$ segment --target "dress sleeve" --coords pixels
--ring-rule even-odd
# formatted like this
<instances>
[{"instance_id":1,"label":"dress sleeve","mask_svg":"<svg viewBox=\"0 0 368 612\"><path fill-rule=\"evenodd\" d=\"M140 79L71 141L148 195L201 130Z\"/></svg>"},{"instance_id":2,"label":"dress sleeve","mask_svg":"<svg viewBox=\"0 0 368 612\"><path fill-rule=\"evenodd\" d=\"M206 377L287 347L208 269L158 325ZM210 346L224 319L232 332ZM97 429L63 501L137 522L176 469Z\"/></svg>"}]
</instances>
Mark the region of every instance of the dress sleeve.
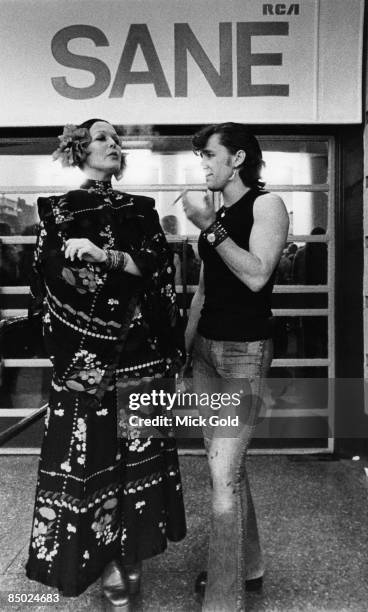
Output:
<instances>
[{"instance_id":1,"label":"dress sleeve","mask_svg":"<svg viewBox=\"0 0 368 612\"><path fill-rule=\"evenodd\" d=\"M30 296L28 316L31 318L41 313L43 308L43 302L45 295L45 287L40 267L40 259L42 239L41 235L45 230L42 222L41 221L38 227L35 249L34 249L32 266L30 276Z\"/></svg>"},{"instance_id":2,"label":"dress sleeve","mask_svg":"<svg viewBox=\"0 0 368 612\"><path fill-rule=\"evenodd\" d=\"M173 262L173 255L160 224L158 215L151 199L151 205L144 217L144 237L139 249L130 250L129 253L142 274L145 286L142 298L142 305L144 314L158 338L161 352L166 358L168 376L179 370L185 360L184 333L184 327L175 292L175 268Z\"/></svg>"},{"instance_id":3,"label":"dress sleeve","mask_svg":"<svg viewBox=\"0 0 368 612\"><path fill-rule=\"evenodd\" d=\"M45 283L48 277L53 276L62 263L62 239L57 230L54 220L51 198L43 198L38 199L38 209L40 220L38 227L35 247L30 278L30 297L29 316L33 316L42 312L44 299L46 294Z\"/></svg>"},{"instance_id":4,"label":"dress sleeve","mask_svg":"<svg viewBox=\"0 0 368 612\"><path fill-rule=\"evenodd\" d=\"M69 238L75 236L77 230L74 223L74 215L72 211L73 202L70 195L74 192L70 192L62 196L38 199L38 209L40 221L34 259L31 287L32 294L39 295L39 288L43 286L48 288L53 295L59 299L64 299L66 289L82 294L93 293L98 285L103 283L106 275L100 266L83 260L70 261L65 259L64 251L65 241Z\"/></svg>"},{"instance_id":5,"label":"dress sleeve","mask_svg":"<svg viewBox=\"0 0 368 612\"><path fill-rule=\"evenodd\" d=\"M56 223L57 211L55 214L53 198L38 198L38 209L40 221L35 253L35 265L36 269L43 277L46 281L55 277L55 275L59 274L65 262L63 251L63 234L64 224L60 223Z\"/></svg>"},{"instance_id":6,"label":"dress sleeve","mask_svg":"<svg viewBox=\"0 0 368 612\"><path fill-rule=\"evenodd\" d=\"M149 198L148 202L149 206L142 221L143 238L140 247L128 250L128 252L139 269L144 280L150 280L159 276L165 266L169 263L172 265L172 254L164 233L161 227L158 214L154 207L154 200Z\"/></svg>"}]
</instances>

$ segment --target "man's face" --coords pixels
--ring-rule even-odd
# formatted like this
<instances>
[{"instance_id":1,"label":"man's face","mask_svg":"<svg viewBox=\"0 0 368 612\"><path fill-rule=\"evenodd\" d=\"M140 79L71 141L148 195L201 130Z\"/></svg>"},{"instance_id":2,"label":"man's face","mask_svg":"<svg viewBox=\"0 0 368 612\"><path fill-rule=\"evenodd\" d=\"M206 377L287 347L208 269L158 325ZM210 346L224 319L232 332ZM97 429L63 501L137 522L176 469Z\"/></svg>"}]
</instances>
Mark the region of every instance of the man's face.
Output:
<instances>
[{"instance_id":1,"label":"man's face","mask_svg":"<svg viewBox=\"0 0 368 612\"><path fill-rule=\"evenodd\" d=\"M220 142L220 138L219 134L212 134L208 140L204 148L200 153L202 169L203 168L208 189L212 191L219 191L223 190L233 173L233 157L226 148Z\"/></svg>"}]
</instances>

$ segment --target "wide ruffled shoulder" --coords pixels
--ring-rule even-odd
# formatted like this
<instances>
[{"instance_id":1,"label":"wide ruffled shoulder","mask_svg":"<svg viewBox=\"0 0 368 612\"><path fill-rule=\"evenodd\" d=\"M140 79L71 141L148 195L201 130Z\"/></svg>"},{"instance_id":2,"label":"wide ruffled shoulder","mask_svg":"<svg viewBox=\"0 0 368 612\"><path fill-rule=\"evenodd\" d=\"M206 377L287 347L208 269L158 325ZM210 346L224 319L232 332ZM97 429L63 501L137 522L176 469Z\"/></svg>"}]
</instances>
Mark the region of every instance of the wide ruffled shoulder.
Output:
<instances>
[{"instance_id":1,"label":"wide ruffled shoulder","mask_svg":"<svg viewBox=\"0 0 368 612\"><path fill-rule=\"evenodd\" d=\"M46 197L39 197L37 201L38 209L38 213L41 220L45 222L54 222L58 224L72 219L74 213L89 206L93 207L96 205L94 201L91 201L91 196L85 190L77 189L68 192L64 194Z\"/></svg>"},{"instance_id":2,"label":"wide ruffled shoulder","mask_svg":"<svg viewBox=\"0 0 368 612\"><path fill-rule=\"evenodd\" d=\"M38 214L41 221L48 222L54 220L54 210L57 206L61 196L51 196L47 197L38 197L37 202Z\"/></svg>"}]
</instances>

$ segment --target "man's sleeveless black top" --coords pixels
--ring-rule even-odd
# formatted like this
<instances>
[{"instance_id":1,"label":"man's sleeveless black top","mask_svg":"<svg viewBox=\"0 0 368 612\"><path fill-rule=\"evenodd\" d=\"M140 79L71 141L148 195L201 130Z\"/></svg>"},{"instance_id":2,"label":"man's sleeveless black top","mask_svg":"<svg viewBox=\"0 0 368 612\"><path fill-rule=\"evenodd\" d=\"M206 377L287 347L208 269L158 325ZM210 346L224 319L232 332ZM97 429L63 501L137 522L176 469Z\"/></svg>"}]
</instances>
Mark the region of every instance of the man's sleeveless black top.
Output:
<instances>
[{"instance_id":1,"label":"man's sleeveless black top","mask_svg":"<svg viewBox=\"0 0 368 612\"><path fill-rule=\"evenodd\" d=\"M274 280L274 273L265 286L258 292L253 292L232 273L215 249L200 235L198 246L200 256L204 265L204 275L205 299L198 326L198 332L206 338L217 340L251 341L269 338L271 334L271 298ZM245 250L249 250L249 239L254 221L253 214L254 201L258 196L266 194L264 190L256 188L250 190L238 201L227 208L222 207L217 213L217 217L226 229L231 239L239 246Z\"/></svg>"}]
</instances>

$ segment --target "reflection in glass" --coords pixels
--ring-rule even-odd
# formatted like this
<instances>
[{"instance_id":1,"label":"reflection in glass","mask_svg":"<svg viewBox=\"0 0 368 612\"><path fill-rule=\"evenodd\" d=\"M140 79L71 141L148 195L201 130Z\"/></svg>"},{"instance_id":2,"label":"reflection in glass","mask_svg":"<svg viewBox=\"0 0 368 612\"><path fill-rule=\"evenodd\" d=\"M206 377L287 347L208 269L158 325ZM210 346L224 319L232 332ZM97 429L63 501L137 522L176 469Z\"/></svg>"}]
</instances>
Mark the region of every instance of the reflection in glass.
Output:
<instances>
[{"instance_id":1,"label":"reflection in glass","mask_svg":"<svg viewBox=\"0 0 368 612\"><path fill-rule=\"evenodd\" d=\"M35 235L38 223L37 204L38 197L47 197L50 193L33 193L31 194L18 193L0 197L0 236L22 235L27 236Z\"/></svg>"},{"instance_id":2,"label":"reflection in glass","mask_svg":"<svg viewBox=\"0 0 368 612\"><path fill-rule=\"evenodd\" d=\"M0 390L0 408L36 408L42 406L48 399L51 374L51 368L5 368L3 374L3 381Z\"/></svg>"},{"instance_id":3,"label":"reflection in glass","mask_svg":"<svg viewBox=\"0 0 368 612\"><path fill-rule=\"evenodd\" d=\"M21 286L28 285L30 281L30 276L33 256L34 244L1 244L1 237L0 239L0 286Z\"/></svg>"},{"instance_id":4,"label":"reflection in glass","mask_svg":"<svg viewBox=\"0 0 368 612\"><path fill-rule=\"evenodd\" d=\"M328 328L326 316L301 316L299 317L275 317L274 322L274 331L273 335L274 343L274 358L326 358L328 354ZM311 299L318 296L308 295L307 297Z\"/></svg>"},{"instance_id":5,"label":"reflection in glass","mask_svg":"<svg viewBox=\"0 0 368 612\"><path fill-rule=\"evenodd\" d=\"M327 244L322 242L310 242L299 243L293 242L287 244L281 256L280 261L276 270L275 285L285 285L289 284L294 285L327 285L328 251ZM313 229L311 235L322 235L326 232L321 228L318 227ZM312 304L306 302L304 307L308 307Z\"/></svg>"},{"instance_id":6,"label":"reflection in glass","mask_svg":"<svg viewBox=\"0 0 368 612\"><path fill-rule=\"evenodd\" d=\"M176 269L175 280L175 285L197 285L199 281L199 277L201 262L199 258L197 246L185 240L175 240L175 237L171 238L168 236L170 246L174 255L174 264ZM189 303L185 306L188 307Z\"/></svg>"}]
</instances>

